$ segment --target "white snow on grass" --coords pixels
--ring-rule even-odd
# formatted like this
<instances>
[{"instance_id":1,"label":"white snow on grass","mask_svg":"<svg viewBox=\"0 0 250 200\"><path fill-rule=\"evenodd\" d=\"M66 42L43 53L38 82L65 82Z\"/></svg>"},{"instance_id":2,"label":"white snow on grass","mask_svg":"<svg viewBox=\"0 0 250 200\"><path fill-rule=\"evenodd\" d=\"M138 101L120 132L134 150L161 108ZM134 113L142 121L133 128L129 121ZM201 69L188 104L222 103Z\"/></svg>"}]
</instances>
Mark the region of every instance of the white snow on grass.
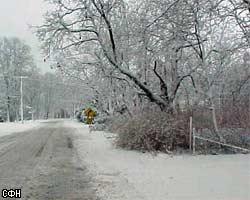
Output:
<instances>
[{"instance_id":1,"label":"white snow on grass","mask_svg":"<svg viewBox=\"0 0 250 200\"><path fill-rule=\"evenodd\" d=\"M21 122L0 123L0 137L2 136L9 135L9 134L21 132L29 130L37 127L40 126L40 122L42 121L24 121L23 125Z\"/></svg>"},{"instance_id":2,"label":"white snow on grass","mask_svg":"<svg viewBox=\"0 0 250 200\"><path fill-rule=\"evenodd\" d=\"M76 122L64 122L69 126L75 129L76 135L75 144L79 151L79 155L84 165L87 165L91 173L94 177L94 185L100 198L104 200L198 200L246 200L250 199L250 155L221 155L193 156L189 155L177 156L172 157L164 154L154 156L148 153L142 153L117 149L112 144L112 135L102 132L89 132L88 127Z\"/></svg>"}]
</instances>

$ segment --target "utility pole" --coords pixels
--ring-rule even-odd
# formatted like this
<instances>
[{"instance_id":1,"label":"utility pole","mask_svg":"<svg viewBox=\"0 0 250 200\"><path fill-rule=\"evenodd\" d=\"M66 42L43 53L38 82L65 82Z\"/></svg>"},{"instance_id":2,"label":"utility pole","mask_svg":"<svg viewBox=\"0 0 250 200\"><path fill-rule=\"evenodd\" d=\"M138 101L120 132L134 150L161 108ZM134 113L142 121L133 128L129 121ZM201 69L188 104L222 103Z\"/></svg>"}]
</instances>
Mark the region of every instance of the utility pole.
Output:
<instances>
[{"instance_id":1,"label":"utility pole","mask_svg":"<svg viewBox=\"0 0 250 200\"><path fill-rule=\"evenodd\" d=\"M21 121L23 124L23 78L21 75L20 80L21 80L20 87L20 109Z\"/></svg>"},{"instance_id":2,"label":"utility pole","mask_svg":"<svg viewBox=\"0 0 250 200\"><path fill-rule=\"evenodd\" d=\"M23 108L23 79L28 77L23 76L20 76L21 83L20 84L20 108L21 122L24 123Z\"/></svg>"}]
</instances>

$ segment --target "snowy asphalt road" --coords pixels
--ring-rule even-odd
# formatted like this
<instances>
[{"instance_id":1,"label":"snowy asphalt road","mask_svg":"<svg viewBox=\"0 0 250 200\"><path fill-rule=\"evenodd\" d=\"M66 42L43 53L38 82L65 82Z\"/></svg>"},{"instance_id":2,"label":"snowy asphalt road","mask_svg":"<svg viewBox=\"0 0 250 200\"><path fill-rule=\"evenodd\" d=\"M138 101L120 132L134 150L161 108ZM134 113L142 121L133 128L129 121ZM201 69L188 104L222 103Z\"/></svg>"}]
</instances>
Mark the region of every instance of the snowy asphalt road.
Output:
<instances>
[{"instance_id":1,"label":"snowy asphalt road","mask_svg":"<svg viewBox=\"0 0 250 200\"><path fill-rule=\"evenodd\" d=\"M22 188L22 199L28 199L51 200L49 199L91 200L98 199L95 197L95 193L90 186L90 178L85 167L81 165L75 147L74 149L72 129L67 127L64 127L62 122L58 121L59 122L46 122L42 127L21 133L0 137L0 190L7 188Z\"/></svg>"}]
</instances>

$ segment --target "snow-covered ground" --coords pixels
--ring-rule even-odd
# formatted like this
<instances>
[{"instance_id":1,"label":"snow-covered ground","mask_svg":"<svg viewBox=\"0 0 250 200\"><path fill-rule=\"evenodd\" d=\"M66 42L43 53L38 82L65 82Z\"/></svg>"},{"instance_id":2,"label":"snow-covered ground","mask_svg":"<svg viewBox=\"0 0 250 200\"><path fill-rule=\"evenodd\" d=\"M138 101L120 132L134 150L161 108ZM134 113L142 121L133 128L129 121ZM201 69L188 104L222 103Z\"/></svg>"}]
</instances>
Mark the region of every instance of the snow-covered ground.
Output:
<instances>
[{"instance_id":1,"label":"snow-covered ground","mask_svg":"<svg viewBox=\"0 0 250 200\"><path fill-rule=\"evenodd\" d=\"M24 121L23 125L21 122L2 123L0 123L0 137L2 136L9 135L9 134L21 132L29 130L36 127L38 127L42 124L39 124L43 121Z\"/></svg>"},{"instance_id":2,"label":"snow-covered ground","mask_svg":"<svg viewBox=\"0 0 250 200\"><path fill-rule=\"evenodd\" d=\"M94 177L93 183L101 199L106 200L178 200L246 200L250 199L250 155L190 156L186 155L182 156L170 156L163 154L156 156L147 153L143 154L138 152L116 149L112 144L112 140L109 134L102 132L89 132L88 127L78 123L68 121L66 125L75 128L76 132L76 137L75 144L79 150L79 155L83 163L88 166L89 171Z\"/></svg>"}]
</instances>

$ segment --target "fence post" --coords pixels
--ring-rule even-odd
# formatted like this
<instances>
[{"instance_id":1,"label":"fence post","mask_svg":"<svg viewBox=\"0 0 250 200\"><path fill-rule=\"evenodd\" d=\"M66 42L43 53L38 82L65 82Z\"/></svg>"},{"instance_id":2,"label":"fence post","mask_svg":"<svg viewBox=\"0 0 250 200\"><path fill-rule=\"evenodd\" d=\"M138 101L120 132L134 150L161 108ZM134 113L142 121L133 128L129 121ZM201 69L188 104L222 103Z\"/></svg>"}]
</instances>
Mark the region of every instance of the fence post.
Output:
<instances>
[{"instance_id":1,"label":"fence post","mask_svg":"<svg viewBox=\"0 0 250 200\"><path fill-rule=\"evenodd\" d=\"M193 141L193 154L195 154L195 129L193 127L193 139L192 137Z\"/></svg>"},{"instance_id":2,"label":"fence post","mask_svg":"<svg viewBox=\"0 0 250 200\"><path fill-rule=\"evenodd\" d=\"M189 146L190 154L192 151L192 141L193 133L192 120L192 116L190 116L190 128L189 141Z\"/></svg>"}]
</instances>

